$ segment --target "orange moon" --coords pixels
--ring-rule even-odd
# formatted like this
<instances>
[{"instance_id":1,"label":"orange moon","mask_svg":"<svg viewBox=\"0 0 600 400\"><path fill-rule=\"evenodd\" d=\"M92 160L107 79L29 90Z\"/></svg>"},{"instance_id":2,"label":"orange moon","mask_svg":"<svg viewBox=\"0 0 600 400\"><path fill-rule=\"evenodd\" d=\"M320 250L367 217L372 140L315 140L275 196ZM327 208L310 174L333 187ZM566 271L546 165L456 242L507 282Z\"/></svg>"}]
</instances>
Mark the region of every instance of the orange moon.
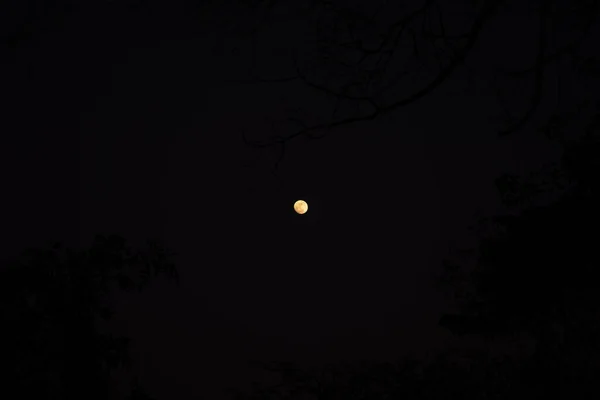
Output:
<instances>
[{"instance_id":1,"label":"orange moon","mask_svg":"<svg viewBox=\"0 0 600 400\"><path fill-rule=\"evenodd\" d=\"M299 200L294 203L294 210L299 214L305 214L308 210L308 204L303 200Z\"/></svg>"}]
</instances>

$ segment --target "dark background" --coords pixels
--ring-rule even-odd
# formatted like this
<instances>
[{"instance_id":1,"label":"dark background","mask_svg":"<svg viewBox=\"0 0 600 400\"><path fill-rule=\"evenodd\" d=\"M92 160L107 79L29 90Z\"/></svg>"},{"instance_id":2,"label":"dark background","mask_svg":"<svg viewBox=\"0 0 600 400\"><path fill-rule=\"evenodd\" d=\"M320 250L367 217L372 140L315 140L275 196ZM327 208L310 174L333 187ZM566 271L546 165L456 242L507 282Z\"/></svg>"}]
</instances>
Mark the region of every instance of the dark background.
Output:
<instances>
[{"instance_id":1,"label":"dark background","mask_svg":"<svg viewBox=\"0 0 600 400\"><path fill-rule=\"evenodd\" d=\"M517 136L498 137L493 96L484 90L464 91L466 76L460 71L423 99L375 120L339 127L320 140L300 138L290 143L275 175L270 171L279 154L276 147L258 151L243 144L242 132L259 137L270 135L273 120L286 117L287 103L302 104L310 116L325 106L300 84L244 84L230 81L245 76L245 42L220 32L225 20L240 18L230 4L152 3L107 2L80 6L56 5L32 17L16 5L13 12L25 25L11 37L5 73L7 104L2 139L2 225L7 234L2 254L58 238L74 245L86 245L97 232L118 232L135 243L151 236L162 239L178 252L179 287L158 281L142 294L118 295L119 312L109 328L132 336L136 372L151 395L168 399L221 398L224 388L244 386L255 376L252 360L292 360L307 364L346 359L390 359L406 353L425 355L449 341L449 334L437 326L440 313L452 307L432 283L441 261L451 245L468 241L467 228L474 214L500 210L492 180L502 172L535 169L557 150L527 127ZM471 68L482 72L488 60L521 60L526 66L536 42L519 39L536 30L526 13L516 15L509 31L492 20L469 58ZM284 47L303 33L291 25L275 28L263 41ZM266 54L261 59L272 77L288 73ZM302 217L292 212L294 200L306 199L310 211ZM539 115L547 115L550 107L540 106ZM463 16L458 9L449 19Z\"/></svg>"}]
</instances>

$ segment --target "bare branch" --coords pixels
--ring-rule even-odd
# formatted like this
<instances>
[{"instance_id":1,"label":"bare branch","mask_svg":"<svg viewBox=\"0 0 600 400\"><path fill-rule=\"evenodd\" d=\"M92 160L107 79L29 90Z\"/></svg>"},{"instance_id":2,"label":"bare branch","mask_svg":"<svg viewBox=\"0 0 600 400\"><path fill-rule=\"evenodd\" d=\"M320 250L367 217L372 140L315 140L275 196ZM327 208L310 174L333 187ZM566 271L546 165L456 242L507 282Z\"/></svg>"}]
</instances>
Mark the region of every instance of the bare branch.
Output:
<instances>
[{"instance_id":1,"label":"bare branch","mask_svg":"<svg viewBox=\"0 0 600 400\"><path fill-rule=\"evenodd\" d=\"M300 125L300 129L288 135L276 135L268 140L258 141L249 141L244 137L245 142L251 146L262 148L286 143L302 136L309 138L321 138L333 129L359 122L371 120L410 104L429 94L439 87L463 62L475 44L486 21L491 17L502 0L489 0L475 20L468 34L457 36L461 39L467 38L466 44L456 51L456 54L445 67L440 66L441 70L437 76L423 88L408 96L388 104L383 104L372 96L366 95L352 95L347 93L347 89L355 83L350 83L339 91L316 83L309 79L299 67L296 59L295 62L298 78L308 86L335 97L338 105L341 99L355 101L358 107L362 104L368 105L372 110L366 114L357 112L355 116L321 123L309 126L297 120L293 120ZM389 50L392 54L397 46L400 36L397 32L394 38L394 46ZM411 14L412 18L419 13L425 11L426 6ZM319 135L314 135L315 132L326 132ZM401 26L400 33L404 30L405 26ZM405 18L401 21L409 21L410 18ZM426 7L433 3L428 1ZM381 44L380 49L385 45Z\"/></svg>"},{"instance_id":2,"label":"bare branch","mask_svg":"<svg viewBox=\"0 0 600 400\"><path fill-rule=\"evenodd\" d=\"M501 0L492 0L487 3L484 9L476 20L470 32L467 44L459 51L457 55L447 67L441 71L439 75L423 89L405 98L388 105L378 107L381 113L385 113L390 112L396 109L414 102L428 94L441 85L454 71L458 66L462 64L479 37L479 35L484 24L491 16L501 2Z\"/></svg>"}]
</instances>

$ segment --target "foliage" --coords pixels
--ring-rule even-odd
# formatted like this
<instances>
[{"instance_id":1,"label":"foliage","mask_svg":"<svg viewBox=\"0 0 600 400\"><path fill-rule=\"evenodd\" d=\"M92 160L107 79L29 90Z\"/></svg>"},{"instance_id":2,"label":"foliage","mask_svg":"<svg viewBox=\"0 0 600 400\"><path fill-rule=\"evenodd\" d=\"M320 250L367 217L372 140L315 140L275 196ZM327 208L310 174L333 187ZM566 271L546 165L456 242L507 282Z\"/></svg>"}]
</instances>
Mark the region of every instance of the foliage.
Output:
<instances>
[{"instance_id":1,"label":"foliage","mask_svg":"<svg viewBox=\"0 0 600 400\"><path fill-rule=\"evenodd\" d=\"M474 318L487 320L494 329L494 334L499 336L521 332L536 340L536 348L528 374L532 380L552 382L539 385L549 391L592 389L592 376L600 370L600 335L600 295L596 289L599 277L600 257L597 251L600 196L600 132L597 127L598 110L587 117L581 114L572 123L585 122L582 129L560 137L561 159L551 166L524 177L507 175L497 180L497 187L506 207L505 213L480 221L479 242L470 263L458 260L447 260L443 280L445 286L452 291L464 318L469 321ZM450 326L445 320L441 323L455 332L464 331L481 334L467 323Z\"/></svg>"},{"instance_id":2,"label":"foliage","mask_svg":"<svg viewBox=\"0 0 600 400\"><path fill-rule=\"evenodd\" d=\"M57 243L49 248L36 248L27 250L10 265L0 271L0 305L3 318L2 363L7 372L12 391L26 397L35 395L47 398L105 398L108 394L110 371L128 363L128 338L98 333L95 326L96 318L110 319L115 310L109 295L114 289L131 290L144 288L154 276L163 275L176 280L177 274L172 258L175 253L150 240L145 248L132 249L122 237L98 235L89 248L81 250L66 248Z\"/></svg>"}]
</instances>

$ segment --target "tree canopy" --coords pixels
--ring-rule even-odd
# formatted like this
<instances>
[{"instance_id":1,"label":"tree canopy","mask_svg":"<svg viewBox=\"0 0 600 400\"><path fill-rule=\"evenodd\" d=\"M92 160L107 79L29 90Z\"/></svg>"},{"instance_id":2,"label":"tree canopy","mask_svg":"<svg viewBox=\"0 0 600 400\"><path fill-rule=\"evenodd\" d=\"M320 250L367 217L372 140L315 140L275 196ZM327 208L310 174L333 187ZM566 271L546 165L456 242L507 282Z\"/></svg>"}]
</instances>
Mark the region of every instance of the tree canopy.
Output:
<instances>
[{"instance_id":1,"label":"tree canopy","mask_svg":"<svg viewBox=\"0 0 600 400\"><path fill-rule=\"evenodd\" d=\"M26 251L0 271L0 304L3 320L1 358L9 393L18 393L23 398L73 399L77 398L102 399L110 395L110 371L129 363L128 347L130 339L99 332L96 328L97 318L109 320L115 311L110 294L115 290L142 290L154 277L162 275L177 280L177 271L173 261L174 253L155 241L149 241L144 248L132 248L122 237L115 235L104 236L98 235L89 247L84 249L65 248L58 243L47 248L33 248Z\"/></svg>"}]
</instances>

